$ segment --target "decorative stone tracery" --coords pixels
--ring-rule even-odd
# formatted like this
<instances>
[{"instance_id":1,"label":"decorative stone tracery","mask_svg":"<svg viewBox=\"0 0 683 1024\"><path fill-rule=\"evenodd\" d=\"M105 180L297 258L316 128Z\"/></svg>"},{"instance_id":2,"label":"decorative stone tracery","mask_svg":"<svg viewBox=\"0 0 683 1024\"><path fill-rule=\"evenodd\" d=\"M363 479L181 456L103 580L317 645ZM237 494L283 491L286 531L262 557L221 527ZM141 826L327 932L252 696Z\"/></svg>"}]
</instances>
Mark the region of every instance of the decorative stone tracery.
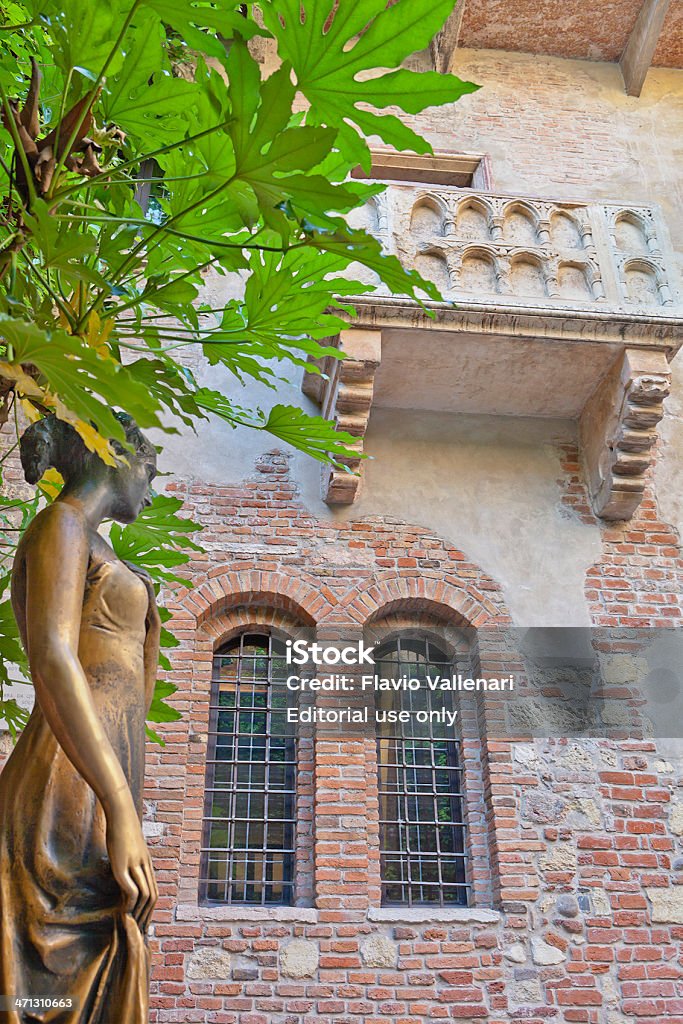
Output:
<instances>
[{"instance_id":1,"label":"decorative stone tracery","mask_svg":"<svg viewBox=\"0 0 683 1024\"><path fill-rule=\"evenodd\" d=\"M416 268L439 286L445 299L460 300L475 291L482 299L504 294L506 300L525 305L532 301L549 307L636 311L675 306L677 299L670 275L671 258L658 212L654 208L608 204L586 204L492 194L442 186L427 188L392 182L382 197L382 216L379 224L376 206L368 207L366 227L378 235L387 251L395 252L405 265ZM482 266L480 276L472 274L471 245L484 246L496 271L492 274Z\"/></svg>"}]
</instances>

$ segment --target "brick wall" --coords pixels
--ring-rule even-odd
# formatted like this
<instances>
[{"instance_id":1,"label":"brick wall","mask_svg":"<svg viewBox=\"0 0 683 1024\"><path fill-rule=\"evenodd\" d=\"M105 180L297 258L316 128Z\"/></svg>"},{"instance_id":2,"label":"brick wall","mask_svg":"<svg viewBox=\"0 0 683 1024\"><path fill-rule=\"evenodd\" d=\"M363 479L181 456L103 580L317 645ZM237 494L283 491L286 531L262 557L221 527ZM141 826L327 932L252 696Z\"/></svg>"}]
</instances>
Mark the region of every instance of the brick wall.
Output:
<instances>
[{"instance_id":1,"label":"brick wall","mask_svg":"<svg viewBox=\"0 0 683 1024\"><path fill-rule=\"evenodd\" d=\"M205 527L202 539L208 550L192 567L197 589L172 596L180 644L172 675L183 720L166 728L167 747L149 749L148 824L162 891L154 933L153 1020L256 1024L373 1024L378 1021L424 1024L429 1020L603 1022L683 1020L680 944L683 930L680 841L683 813L675 798L682 778L652 742L584 740L485 743L473 734L464 755L472 773L466 785L478 881L473 907L460 912L404 911L390 921L380 907L375 743L368 737L318 740L306 764L300 855L314 876L299 883L297 907L262 910L198 906L197 887L212 650L239 626L265 624L347 642L410 622L443 636L464 619L480 627L510 623L500 588L463 554L412 524L373 518L358 522L315 521L300 503L283 454L274 451L259 459L255 473L240 486L172 485ZM647 501L634 524L603 528L604 557L587 575L586 591L596 623L610 624L617 610L623 624L639 623L650 590L663 597L663 621L680 614L671 531L652 518L653 504ZM564 446L563 479L568 514L590 517L572 448ZM654 539L644 554L642 531ZM626 580L615 594L614 579Z\"/></svg>"}]
</instances>

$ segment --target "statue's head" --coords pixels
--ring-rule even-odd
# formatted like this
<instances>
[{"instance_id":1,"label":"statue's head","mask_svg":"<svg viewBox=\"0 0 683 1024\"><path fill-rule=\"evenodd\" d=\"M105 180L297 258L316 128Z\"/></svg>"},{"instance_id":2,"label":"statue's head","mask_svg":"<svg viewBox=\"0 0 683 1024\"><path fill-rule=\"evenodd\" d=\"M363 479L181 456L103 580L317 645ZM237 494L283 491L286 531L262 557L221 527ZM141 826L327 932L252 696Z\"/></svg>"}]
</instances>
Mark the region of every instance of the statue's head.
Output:
<instances>
[{"instance_id":1,"label":"statue's head","mask_svg":"<svg viewBox=\"0 0 683 1024\"><path fill-rule=\"evenodd\" d=\"M50 467L56 469L64 479L67 489L89 479L103 480L111 493L110 516L123 524L133 522L140 512L151 500L150 487L156 473L156 449L142 433L130 416L124 413L114 413L124 429L128 449L114 439L110 443L115 453L123 458L114 467L107 466L96 453L89 450L80 436L72 426L52 414L30 425L20 439L20 455L25 477L29 483L35 484Z\"/></svg>"}]
</instances>

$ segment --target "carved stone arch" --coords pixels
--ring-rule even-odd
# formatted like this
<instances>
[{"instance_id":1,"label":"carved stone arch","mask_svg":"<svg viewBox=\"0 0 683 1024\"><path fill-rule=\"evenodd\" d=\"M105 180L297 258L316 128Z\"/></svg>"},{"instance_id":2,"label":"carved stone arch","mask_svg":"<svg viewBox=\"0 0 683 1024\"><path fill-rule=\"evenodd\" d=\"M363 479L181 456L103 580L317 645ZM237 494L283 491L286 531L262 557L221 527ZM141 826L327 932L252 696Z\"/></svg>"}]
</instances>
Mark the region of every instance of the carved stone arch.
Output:
<instances>
[{"instance_id":1,"label":"carved stone arch","mask_svg":"<svg viewBox=\"0 0 683 1024\"><path fill-rule=\"evenodd\" d=\"M539 243L540 214L532 205L521 200L512 200L504 205L502 212L503 220L503 235L506 242L514 244L529 245L535 245Z\"/></svg>"},{"instance_id":2,"label":"carved stone arch","mask_svg":"<svg viewBox=\"0 0 683 1024\"><path fill-rule=\"evenodd\" d=\"M439 246L426 246L419 251L415 261L415 268L424 278L433 282L442 292L447 291L452 287L451 273L446 254Z\"/></svg>"},{"instance_id":3,"label":"carved stone arch","mask_svg":"<svg viewBox=\"0 0 683 1024\"><path fill-rule=\"evenodd\" d=\"M491 205L482 198L475 196L467 196L458 202L456 210L456 230L458 237L482 241L490 239L492 235L493 213Z\"/></svg>"},{"instance_id":4,"label":"carved stone arch","mask_svg":"<svg viewBox=\"0 0 683 1024\"><path fill-rule=\"evenodd\" d=\"M467 245L463 251L458 278L458 287L464 291L475 293L496 293L500 290L501 274L501 268L497 253L493 248L485 245Z\"/></svg>"},{"instance_id":5,"label":"carved stone arch","mask_svg":"<svg viewBox=\"0 0 683 1024\"><path fill-rule=\"evenodd\" d=\"M622 252L634 254L647 254L650 249L649 243L650 231L644 218L634 210L626 209L618 212L614 218L613 236L616 247Z\"/></svg>"},{"instance_id":6,"label":"carved stone arch","mask_svg":"<svg viewBox=\"0 0 683 1024\"><path fill-rule=\"evenodd\" d=\"M377 196L373 196L369 198L366 204L368 212L368 216L371 222L370 231L385 235L389 233L389 207L386 192Z\"/></svg>"},{"instance_id":7,"label":"carved stone arch","mask_svg":"<svg viewBox=\"0 0 683 1024\"><path fill-rule=\"evenodd\" d=\"M511 291L515 294L522 296L547 296L547 277L543 259L536 253L521 249L514 252L510 258L510 275L509 279Z\"/></svg>"},{"instance_id":8,"label":"carved stone arch","mask_svg":"<svg viewBox=\"0 0 683 1024\"><path fill-rule=\"evenodd\" d=\"M592 301L594 297L593 284L593 275L590 268L584 261L568 259L559 261L557 276L558 293L561 298L572 299L585 302Z\"/></svg>"},{"instance_id":9,"label":"carved stone arch","mask_svg":"<svg viewBox=\"0 0 683 1024\"><path fill-rule=\"evenodd\" d=\"M670 301L668 289L661 270L655 263L648 259L640 257L635 257L626 260L623 266L623 278L627 301L640 305L662 305Z\"/></svg>"},{"instance_id":10,"label":"carved stone arch","mask_svg":"<svg viewBox=\"0 0 683 1024\"><path fill-rule=\"evenodd\" d=\"M557 249L574 249L581 250L585 248L583 237L582 226L574 215L567 209L554 209L550 216L550 232L553 243Z\"/></svg>"},{"instance_id":11,"label":"carved stone arch","mask_svg":"<svg viewBox=\"0 0 683 1024\"><path fill-rule=\"evenodd\" d=\"M319 619L327 615L335 603L334 595L315 581L306 579L302 575L291 576L280 573L255 570L236 572L226 567L214 571L213 576L183 597L179 604L194 617L197 626L229 609L241 607L274 609L288 612L303 625L314 626Z\"/></svg>"},{"instance_id":12,"label":"carved stone arch","mask_svg":"<svg viewBox=\"0 0 683 1024\"><path fill-rule=\"evenodd\" d=\"M410 231L417 239L425 239L437 236L444 236L448 214L447 205L441 197L432 193L424 193L419 195L412 207L410 218Z\"/></svg>"}]
</instances>

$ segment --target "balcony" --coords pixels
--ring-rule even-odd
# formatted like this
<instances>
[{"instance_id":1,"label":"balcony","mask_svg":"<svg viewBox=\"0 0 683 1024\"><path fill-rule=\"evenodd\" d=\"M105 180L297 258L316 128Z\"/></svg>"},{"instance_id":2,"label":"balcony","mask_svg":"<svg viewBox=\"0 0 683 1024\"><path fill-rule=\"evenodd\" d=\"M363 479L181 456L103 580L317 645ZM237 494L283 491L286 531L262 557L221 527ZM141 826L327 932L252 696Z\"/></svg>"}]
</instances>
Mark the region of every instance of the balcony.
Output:
<instances>
[{"instance_id":1,"label":"balcony","mask_svg":"<svg viewBox=\"0 0 683 1024\"><path fill-rule=\"evenodd\" d=\"M683 342L683 307L667 230L657 207L527 198L445 186L433 187L396 181L356 215L355 226L364 226L381 239L384 249L437 284L445 301L427 303L428 312L412 301L392 297L381 285L374 294L354 300L359 315L337 341L348 355L344 363L327 362L328 381L307 373L303 388L339 426L357 436L359 453L372 406L571 419L578 423L586 478L596 514L608 519L629 519L641 501L656 431L670 387L669 363ZM327 470L322 489L329 504L351 504L357 494L360 477ZM372 282L372 274L359 270L358 277ZM350 469L359 470L361 460L349 460Z\"/></svg>"}]
</instances>

